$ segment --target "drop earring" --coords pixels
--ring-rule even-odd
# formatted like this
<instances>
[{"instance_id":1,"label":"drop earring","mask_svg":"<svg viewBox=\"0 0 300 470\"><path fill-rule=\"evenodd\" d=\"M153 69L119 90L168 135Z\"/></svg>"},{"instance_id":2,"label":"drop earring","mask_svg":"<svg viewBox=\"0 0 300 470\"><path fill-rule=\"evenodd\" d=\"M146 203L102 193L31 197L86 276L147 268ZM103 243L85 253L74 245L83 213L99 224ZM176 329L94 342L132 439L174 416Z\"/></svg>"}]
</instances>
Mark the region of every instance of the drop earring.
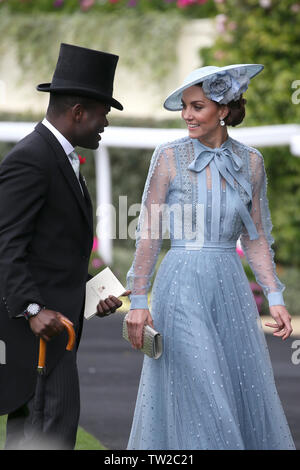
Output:
<instances>
[{"instance_id":1,"label":"drop earring","mask_svg":"<svg viewBox=\"0 0 300 470\"><path fill-rule=\"evenodd\" d=\"M220 121L220 124L221 126L225 126L225 122L222 118Z\"/></svg>"}]
</instances>

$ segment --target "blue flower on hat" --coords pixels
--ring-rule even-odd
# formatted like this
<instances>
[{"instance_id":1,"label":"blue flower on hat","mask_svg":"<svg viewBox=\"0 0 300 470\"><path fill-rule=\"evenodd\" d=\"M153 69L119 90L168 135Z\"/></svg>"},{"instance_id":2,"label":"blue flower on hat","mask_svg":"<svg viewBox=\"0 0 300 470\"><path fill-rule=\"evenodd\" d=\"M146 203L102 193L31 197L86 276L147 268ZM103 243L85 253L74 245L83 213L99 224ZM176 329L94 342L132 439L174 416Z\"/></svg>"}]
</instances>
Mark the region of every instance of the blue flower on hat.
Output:
<instances>
[{"instance_id":1,"label":"blue flower on hat","mask_svg":"<svg viewBox=\"0 0 300 470\"><path fill-rule=\"evenodd\" d=\"M240 68L227 71L219 72L214 75L208 79L203 81L202 88L204 93L207 98L220 104L227 104L232 100L236 101L240 98L241 94L247 90L250 80L247 75L245 66Z\"/></svg>"}]
</instances>

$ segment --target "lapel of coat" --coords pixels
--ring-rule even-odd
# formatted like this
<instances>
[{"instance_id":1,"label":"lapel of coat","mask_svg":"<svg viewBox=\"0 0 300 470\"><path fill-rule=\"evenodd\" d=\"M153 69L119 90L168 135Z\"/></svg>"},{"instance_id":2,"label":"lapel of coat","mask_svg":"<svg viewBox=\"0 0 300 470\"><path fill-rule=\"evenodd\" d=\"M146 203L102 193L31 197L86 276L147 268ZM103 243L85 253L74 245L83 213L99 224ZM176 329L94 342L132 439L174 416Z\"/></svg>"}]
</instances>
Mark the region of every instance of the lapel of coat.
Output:
<instances>
[{"instance_id":1,"label":"lapel of coat","mask_svg":"<svg viewBox=\"0 0 300 470\"><path fill-rule=\"evenodd\" d=\"M86 185L83 180L82 176L80 174L80 182L84 193L84 197L81 191L77 178L65 152L60 144L53 134L40 122L34 129L41 134L47 141L50 145L55 155L61 171L65 178L77 201L85 217L89 227L93 234L93 226L92 205L91 201Z\"/></svg>"},{"instance_id":2,"label":"lapel of coat","mask_svg":"<svg viewBox=\"0 0 300 470\"><path fill-rule=\"evenodd\" d=\"M92 230L93 232L93 208L91 199L87 187L85 180L80 173L79 175L79 179L84 195L85 201L85 205L87 210L87 214L89 219Z\"/></svg>"}]
</instances>

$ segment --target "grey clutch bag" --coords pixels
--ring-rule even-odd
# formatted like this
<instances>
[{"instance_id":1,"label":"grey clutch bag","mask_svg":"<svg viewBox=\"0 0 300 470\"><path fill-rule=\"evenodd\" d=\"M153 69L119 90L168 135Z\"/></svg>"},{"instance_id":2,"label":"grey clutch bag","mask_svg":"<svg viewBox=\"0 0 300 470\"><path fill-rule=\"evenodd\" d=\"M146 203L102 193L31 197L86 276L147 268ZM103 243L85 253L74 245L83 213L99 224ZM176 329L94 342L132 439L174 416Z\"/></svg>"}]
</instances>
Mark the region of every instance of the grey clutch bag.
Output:
<instances>
[{"instance_id":1,"label":"grey clutch bag","mask_svg":"<svg viewBox=\"0 0 300 470\"><path fill-rule=\"evenodd\" d=\"M143 339L143 347L139 350L151 358L158 359L162 355L163 349L163 345L162 338L161 334L148 325L144 326ZM126 314L123 321L123 338L129 342L128 334L126 318L128 318Z\"/></svg>"}]
</instances>

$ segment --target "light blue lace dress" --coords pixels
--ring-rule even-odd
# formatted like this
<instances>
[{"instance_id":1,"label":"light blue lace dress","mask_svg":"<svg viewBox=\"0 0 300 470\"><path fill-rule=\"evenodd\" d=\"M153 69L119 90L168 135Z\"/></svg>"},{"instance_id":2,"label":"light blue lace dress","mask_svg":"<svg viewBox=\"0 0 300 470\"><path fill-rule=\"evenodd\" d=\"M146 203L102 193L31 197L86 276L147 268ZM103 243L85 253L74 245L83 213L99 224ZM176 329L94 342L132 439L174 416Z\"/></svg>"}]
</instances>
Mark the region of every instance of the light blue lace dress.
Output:
<instances>
[{"instance_id":1,"label":"light blue lace dress","mask_svg":"<svg viewBox=\"0 0 300 470\"><path fill-rule=\"evenodd\" d=\"M127 276L127 287L132 290L131 308L147 308L147 297L162 241L168 234L172 245L159 267L152 289L151 310L155 328L163 334L164 354L156 361L145 356L142 371L128 449L295 449L293 441L276 388L269 354L255 300L236 248L239 237L246 257L270 305L284 304L282 293L285 287L278 279L274 262L272 227L266 191L267 181L263 158L260 152L229 137L220 148L210 149L197 140L187 137L158 147L153 154L144 191L137 233L135 258Z\"/></svg>"}]
</instances>

